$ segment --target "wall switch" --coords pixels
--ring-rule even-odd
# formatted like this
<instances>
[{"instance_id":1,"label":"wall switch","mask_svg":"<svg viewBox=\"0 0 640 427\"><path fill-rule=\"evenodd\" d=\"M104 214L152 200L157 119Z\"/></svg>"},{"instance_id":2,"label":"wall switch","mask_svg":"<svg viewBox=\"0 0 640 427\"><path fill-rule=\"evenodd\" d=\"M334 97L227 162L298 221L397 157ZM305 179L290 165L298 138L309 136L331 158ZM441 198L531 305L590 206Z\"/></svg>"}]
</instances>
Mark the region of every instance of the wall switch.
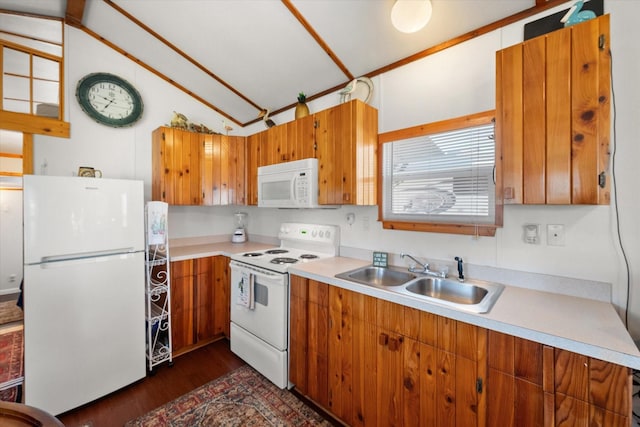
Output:
<instances>
[{"instance_id":1,"label":"wall switch","mask_svg":"<svg viewBox=\"0 0 640 427\"><path fill-rule=\"evenodd\" d=\"M547 224L547 244L551 246L565 246L565 234L564 225L560 224Z\"/></svg>"}]
</instances>

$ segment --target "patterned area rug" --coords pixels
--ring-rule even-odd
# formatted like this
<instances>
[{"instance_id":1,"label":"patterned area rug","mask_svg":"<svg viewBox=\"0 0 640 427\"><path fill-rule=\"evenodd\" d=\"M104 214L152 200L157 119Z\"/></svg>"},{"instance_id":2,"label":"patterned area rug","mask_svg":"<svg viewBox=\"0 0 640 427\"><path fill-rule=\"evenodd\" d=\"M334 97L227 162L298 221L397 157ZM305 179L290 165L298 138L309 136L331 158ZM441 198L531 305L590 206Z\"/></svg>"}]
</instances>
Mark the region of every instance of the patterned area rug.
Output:
<instances>
[{"instance_id":1,"label":"patterned area rug","mask_svg":"<svg viewBox=\"0 0 640 427\"><path fill-rule=\"evenodd\" d=\"M23 328L19 327L3 331L0 336L0 401L18 402L21 398L21 389L24 378L23 363Z\"/></svg>"},{"instance_id":2,"label":"patterned area rug","mask_svg":"<svg viewBox=\"0 0 640 427\"><path fill-rule=\"evenodd\" d=\"M217 379L139 418L126 423L125 427L143 426L148 427L170 426L174 427L213 426L331 426L331 424L289 392L278 388L249 366L245 365L224 376Z\"/></svg>"},{"instance_id":3,"label":"patterned area rug","mask_svg":"<svg viewBox=\"0 0 640 427\"><path fill-rule=\"evenodd\" d=\"M23 313L22 309L17 306L15 300L0 302L0 324L4 324L16 321L23 320Z\"/></svg>"}]
</instances>

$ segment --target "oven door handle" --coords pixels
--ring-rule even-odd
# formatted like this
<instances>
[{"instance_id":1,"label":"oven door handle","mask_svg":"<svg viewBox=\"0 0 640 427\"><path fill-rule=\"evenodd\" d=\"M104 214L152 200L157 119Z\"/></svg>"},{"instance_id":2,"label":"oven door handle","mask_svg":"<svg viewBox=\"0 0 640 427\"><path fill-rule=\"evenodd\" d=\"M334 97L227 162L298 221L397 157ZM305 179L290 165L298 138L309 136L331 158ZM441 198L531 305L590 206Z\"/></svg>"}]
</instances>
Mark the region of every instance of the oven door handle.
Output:
<instances>
[{"instance_id":1,"label":"oven door handle","mask_svg":"<svg viewBox=\"0 0 640 427\"><path fill-rule=\"evenodd\" d=\"M232 269L235 269L239 271L245 270L249 270L253 275L258 276L266 277L270 279L276 279L282 277L283 273L278 273L256 267L251 265L240 263L235 261L231 261L230 265Z\"/></svg>"}]
</instances>

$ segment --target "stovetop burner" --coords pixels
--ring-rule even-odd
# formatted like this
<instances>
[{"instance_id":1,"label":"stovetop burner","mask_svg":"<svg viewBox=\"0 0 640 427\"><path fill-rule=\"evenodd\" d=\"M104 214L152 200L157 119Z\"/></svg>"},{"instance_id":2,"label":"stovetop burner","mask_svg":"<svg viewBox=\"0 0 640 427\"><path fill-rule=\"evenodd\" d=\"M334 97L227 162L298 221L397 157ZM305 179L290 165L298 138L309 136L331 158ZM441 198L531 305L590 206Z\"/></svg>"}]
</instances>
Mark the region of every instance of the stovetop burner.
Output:
<instances>
[{"instance_id":1,"label":"stovetop burner","mask_svg":"<svg viewBox=\"0 0 640 427\"><path fill-rule=\"evenodd\" d=\"M274 264L292 264L297 262L298 260L294 258L284 257L279 257L272 259L270 262Z\"/></svg>"},{"instance_id":2,"label":"stovetop burner","mask_svg":"<svg viewBox=\"0 0 640 427\"><path fill-rule=\"evenodd\" d=\"M232 255L231 259L250 266L284 274L289 270L306 263L312 263L330 257L339 256L339 237L340 227L333 225L290 223L282 223L278 234L279 244L269 247L255 248L251 251Z\"/></svg>"}]
</instances>

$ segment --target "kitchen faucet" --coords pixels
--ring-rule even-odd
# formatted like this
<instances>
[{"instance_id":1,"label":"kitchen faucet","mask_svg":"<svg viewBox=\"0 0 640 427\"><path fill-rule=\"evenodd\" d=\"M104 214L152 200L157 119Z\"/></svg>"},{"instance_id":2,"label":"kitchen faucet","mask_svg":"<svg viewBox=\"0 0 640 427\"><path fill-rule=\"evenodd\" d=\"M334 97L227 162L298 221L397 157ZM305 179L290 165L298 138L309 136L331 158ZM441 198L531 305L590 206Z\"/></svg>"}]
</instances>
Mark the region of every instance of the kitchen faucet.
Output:
<instances>
[{"instance_id":1,"label":"kitchen faucet","mask_svg":"<svg viewBox=\"0 0 640 427\"><path fill-rule=\"evenodd\" d=\"M454 258L456 262L457 260L458 277L458 281L463 282L464 282L463 265L463 259L460 257L457 256Z\"/></svg>"},{"instance_id":2,"label":"kitchen faucet","mask_svg":"<svg viewBox=\"0 0 640 427\"><path fill-rule=\"evenodd\" d=\"M446 268L438 272L430 270L428 263L422 263L412 256L406 253L401 253L400 256L401 258L408 257L413 261L421 267L419 268L415 266L410 266L408 269L410 272L419 273L442 278L447 278L448 268Z\"/></svg>"}]
</instances>

